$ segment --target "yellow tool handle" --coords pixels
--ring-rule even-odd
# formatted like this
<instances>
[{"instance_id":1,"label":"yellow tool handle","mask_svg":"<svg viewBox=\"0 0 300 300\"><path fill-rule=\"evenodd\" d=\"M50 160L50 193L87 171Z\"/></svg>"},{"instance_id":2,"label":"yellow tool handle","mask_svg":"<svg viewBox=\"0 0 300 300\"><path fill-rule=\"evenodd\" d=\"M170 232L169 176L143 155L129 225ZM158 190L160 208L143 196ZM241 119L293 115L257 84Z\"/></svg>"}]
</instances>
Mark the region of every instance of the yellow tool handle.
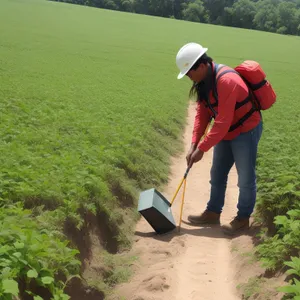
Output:
<instances>
[{"instance_id":1,"label":"yellow tool handle","mask_svg":"<svg viewBox=\"0 0 300 300\"><path fill-rule=\"evenodd\" d=\"M184 201L186 186L186 178L184 181L184 186L182 196L182 201L181 206L180 217L179 228L179 232L181 227L182 215L183 211Z\"/></svg>"},{"instance_id":2,"label":"yellow tool handle","mask_svg":"<svg viewBox=\"0 0 300 300\"><path fill-rule=\"evenodd\" d=\"M183 182L185 179L184 177L183 177L176 191L174 196L173 197L172 202L171 200L171 205L170 205L171 207L173 203L181 187Z\"/></svg>"},{"instance_id":3,"label":"yellow tool handle","mask_svg":"<svg viewBox=\"0 0 300 300\"><path fill-rule=\"evenodd\" d=\"M175 199L183 183L187 176L190 169L189 167L188 167L184 175L184 176L181 181L176 191L174 196L173 197L171 201L170 206L172 206ZM204 136L207 134L210 124L210 121L207 126L205 131Z\"/></svg>"}]
</instances>

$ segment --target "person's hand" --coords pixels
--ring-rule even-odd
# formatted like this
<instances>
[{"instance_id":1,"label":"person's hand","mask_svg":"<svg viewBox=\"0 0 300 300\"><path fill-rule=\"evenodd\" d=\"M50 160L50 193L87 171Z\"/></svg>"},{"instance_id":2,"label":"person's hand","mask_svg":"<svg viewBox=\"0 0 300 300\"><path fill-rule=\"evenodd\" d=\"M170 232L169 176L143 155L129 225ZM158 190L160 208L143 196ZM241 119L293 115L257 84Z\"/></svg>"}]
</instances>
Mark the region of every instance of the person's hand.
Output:
<instances>
[{"instance_id":1,"label":"person's hand","mask_svg":"<svg viewBox=\"0 0 300 300\"><path fill-rule=\"evenodd\" d=\"M189 165L191 157L196 148L196 145L195 144L191 144L190 150L189 151L187 155L186 156L187 165Z\"/></svg>"},{"instance_id":2,"label":"person's hand","mask_svg":"<svg viewBox=\"0 0 300 300\"><path fill-rule=\"evenodd\" d=\"M188 164L189 168L191 168L193 164L199 161L203 158L204 152L202 151L198 148L196 148L196 149L192 154L191 156Z\"/></svg>"}]
</instances>

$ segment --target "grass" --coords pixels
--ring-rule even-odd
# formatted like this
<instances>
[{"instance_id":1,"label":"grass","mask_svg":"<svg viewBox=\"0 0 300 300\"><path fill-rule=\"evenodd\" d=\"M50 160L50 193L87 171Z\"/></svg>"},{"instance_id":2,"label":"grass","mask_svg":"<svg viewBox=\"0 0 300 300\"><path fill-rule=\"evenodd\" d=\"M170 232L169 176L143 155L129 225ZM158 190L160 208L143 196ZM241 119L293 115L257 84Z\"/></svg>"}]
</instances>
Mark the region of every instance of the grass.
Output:
<instances>
[{"instance_id":1,"label":"grass","mask_svg":"<svg viewBox=\"0 0 300 300\"><path fill-rule=\"evenodd\" d=\"M110 288L118 284L123 283L128 281L131 277L133 273L131 266L138 261L138 257L131 255L127 253L121 255L111 254L106 251L101 251L100 253L96 253L101 257L101 262L97 267L102 270L100 278L99 276L99 272L95 272L85 273L84 277L90 287L93 287L103 292L107 296L113 295L114 291Z\"/></svg>"},{"instance_id":2,"label":"grass","mask_svg":"<svg viewBox=\"0 0 300 300\"><path fill-rule=\"evenodd\" d=\"M252 296L261 292L261 285L262 285L264 281L262 278L252 277L247 282L243 284L239 284L237 288L243 291L243 299L247 300L248 299ZM254 297L253 299L255 299Z\"/></svg>"},{"instance_id":3,"label":"grass","mask_svg":"<svg viewBox=\"0 0 300 300\"><path fill-rule=\"evenodd\" d=\"M66 205L70 213L92 202L116 224L120 223L121 213L117 215L116 207L120 205L135 206L138 190L167 182L169 154L179 150L178 136L185 121L185 108L187 97L182 93L172 73L164 70L174 69L171 49L165 54L155 49L146 35L139 44L140 36L135 23L122 13L120 23L115 23L119 15L98 10L41 1L2 1L1 6L1 104L3 115L0 127L1 174L0 193L1 200L24 202L29 208L40 204L52 210ZM126 31L131 32L125 40L122 18L125 22Z\"/></svg>"},{"instance_id":4,"label":"grass","mask_svg":"<svg viewBox=\"0 0 300 300\"><path fill-rule=\"evenodd\" d=\"M91 212L105 221L104 229L116 243L115 252L130 248L134 223L137 219L136 207L138 195L141 190L154 186L158 188L167 183L170 157L182 149L180 134L185 124L187 100L190 83L188 78L178 82L175 58L178 49L186 42L197 41L209 48L209 54L218 62L234 66L246 59L258 60L262 64L278 95L278 103L269 111L264 112L264 131L259 148L258 170L259 188L258 210L263 219L271 223L275 214L287 211L295 200L299 199L299 141L297 135L300 129L299 112L299 63L300 38L260 32L137 15L40 0L2 0L0 4L0 108L1 112L0 133L0 203L8 204L21 202L25 208L33 209L32 217L39 216L39 223L61 236L66 220L71 221L79 231L87 224L83 216ZM129 276L121 269L116 276L121 278Z\"/></svg>"}]
</instances>

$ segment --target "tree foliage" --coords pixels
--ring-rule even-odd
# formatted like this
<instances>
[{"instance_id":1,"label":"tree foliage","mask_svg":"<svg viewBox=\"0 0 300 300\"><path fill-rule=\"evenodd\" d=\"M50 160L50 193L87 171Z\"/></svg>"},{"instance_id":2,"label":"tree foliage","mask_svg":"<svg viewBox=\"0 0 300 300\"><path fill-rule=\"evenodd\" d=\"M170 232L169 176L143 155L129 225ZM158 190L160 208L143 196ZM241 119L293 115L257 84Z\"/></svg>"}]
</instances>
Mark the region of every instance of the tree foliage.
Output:
<instances>
[{"instance_id":1,"label":"tree foliage","mask_svg":"<svg viewBox=\"0 0 300 300\"><path fill-rule=\"evenodd\" d=\"M66 2L108 9L163 17L187 20L188 21L215 24L243 28L254 29L282 34L300 35L300 0L54 0L52 1Z\"/></svg>"},{"instance_id":2,"label":"tree foliage","mask_svg":"<svg viewBox=\"0 0 300 300\"><path fill-rule=\"evenodd\" d=\"M197 22L203 22L207 23L209 20L209 16L208 16L206 8L204 6L203 2L200 0L196 0L194 1L188 1L190 2L184 4L183 6L184 8L182 12L183 19L190 21Z\"/></svg>"}]
</instances>

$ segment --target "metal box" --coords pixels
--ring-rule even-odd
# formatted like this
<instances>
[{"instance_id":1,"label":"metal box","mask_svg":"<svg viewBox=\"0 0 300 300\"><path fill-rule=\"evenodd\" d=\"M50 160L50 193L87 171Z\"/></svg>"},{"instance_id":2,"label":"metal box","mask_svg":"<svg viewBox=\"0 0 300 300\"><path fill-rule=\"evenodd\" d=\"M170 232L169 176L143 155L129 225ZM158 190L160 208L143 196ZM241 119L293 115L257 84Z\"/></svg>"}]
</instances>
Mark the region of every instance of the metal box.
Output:
<instances>
[{"instance_id":1,"label":"metal box","mask_svg":"<svg viewBox=\"0 0 300 300\"><path fill-rule=\"evenodd\" d=\"M154 188L141 192L139 199L138 206L138 210L140 214L144 217L155 231L160 234L166 233L176 228L176 224L173 217L170 204L166 198L159 192Z\"/></svg>"}]
</instances>

